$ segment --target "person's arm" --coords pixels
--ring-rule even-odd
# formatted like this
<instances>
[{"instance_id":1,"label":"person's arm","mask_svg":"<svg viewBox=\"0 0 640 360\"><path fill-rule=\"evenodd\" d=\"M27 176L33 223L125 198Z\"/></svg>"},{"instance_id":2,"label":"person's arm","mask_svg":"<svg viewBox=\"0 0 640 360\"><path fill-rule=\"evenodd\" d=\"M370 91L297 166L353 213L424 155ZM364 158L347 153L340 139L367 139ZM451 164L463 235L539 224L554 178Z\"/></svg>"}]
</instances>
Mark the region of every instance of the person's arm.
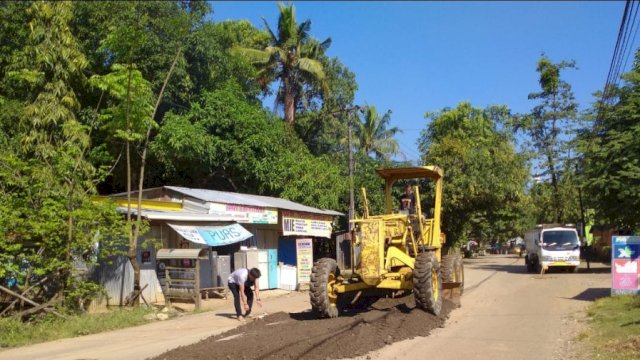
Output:
<instances>
[{"instance_id":1,"label":"person's arm","mask_svg":"<svg viewBox=\"0 0 640 360\"><path fill-rule=\"evenodd\" d=\"M254 283L255 294L256 298L256 301L260 307L261 305L262 307L261 300L259 293L259 283L257 278Z\"/></svg>"},{"instance_id":2,"label":"person's arm","mask_svg":"<svg viewBox=\"0 0 640 360\"><path fill-rule=\"evenodd\" d=\"M248 304L247 298L245 292L245 287L244 283L240 283L239 286L239 292L242 305L246 312L250 310Z\"/></svg>"}]
</instances>

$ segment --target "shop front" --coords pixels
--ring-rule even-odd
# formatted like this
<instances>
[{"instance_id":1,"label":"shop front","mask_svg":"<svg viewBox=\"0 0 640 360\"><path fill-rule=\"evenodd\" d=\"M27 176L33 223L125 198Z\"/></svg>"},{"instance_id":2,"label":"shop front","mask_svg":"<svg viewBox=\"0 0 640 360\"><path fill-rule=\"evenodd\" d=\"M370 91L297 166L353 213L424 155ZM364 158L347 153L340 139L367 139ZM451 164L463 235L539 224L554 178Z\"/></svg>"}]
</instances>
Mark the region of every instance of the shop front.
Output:
<instances>
[{"instance_id":1,"label":"shop front","mask_svg":"<svg viewBox=\"0 0 640 360\"><path fill-rule=\"evenodd\" d=\"M334 216L326 214L316 214L305 212L285 210L281 210L282 235L279 240L278 246L279 252L279 261L285 265L295 266L297 278L296 281L296 288L306 288L310 281L311 270L315 260L325 257L336 258L335 243L331 241Z\"/></svg>"},{"instance_id":2,"label":"shop front","mask_svg":"<svg viewBox=\"0 0 640 360\"><path fill-rule=\"evenodd\" d=\"M281 270L278 262L295 267L294 288L299 281L307 284L314 258L335 257L335 249L331 249L331 237L334 217L342 214L336 212L313 208L283 199L270 197L210 190L165 186L143 190L143 206L140 214L150 222L150 231L139 239L138 254L143 282L149 283L144 297L154 302L162 302L162 290L163 272L158 270L156 254L159 249L207 249L209 260L199 260L199 269L202 288L225 286L227 274L239 267L259 267L265 276L259 285L263 289L281 287ZM103 270L120 276L111 276L105 284L110 295L124 294L123 284L129 284L131 267L126 261L118 261L120 268ZM126 213L125 193L111 196L119 203L120 213ZM291 269L284 269L290 281Z\"/></svg>"}]
</instances>

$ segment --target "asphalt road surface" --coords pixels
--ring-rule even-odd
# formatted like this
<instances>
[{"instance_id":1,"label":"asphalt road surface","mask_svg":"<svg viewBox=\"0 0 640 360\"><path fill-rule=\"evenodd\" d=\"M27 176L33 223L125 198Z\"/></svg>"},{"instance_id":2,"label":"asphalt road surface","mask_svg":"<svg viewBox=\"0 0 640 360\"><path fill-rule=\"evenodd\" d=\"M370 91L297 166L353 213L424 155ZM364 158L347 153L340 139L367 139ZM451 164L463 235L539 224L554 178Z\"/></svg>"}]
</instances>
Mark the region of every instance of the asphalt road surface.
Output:
<instances>
[{"instance_id":1,"label":"asphalt road surface","mask_svg":"<svg viewBox=\"0 0 640 360\"><path fill-rule=\"evenodd\" d=\"M580 359L581 346L574 339L584 325L584 310L594 299L609 295L610 279L610 269L599 264L591 264L591 271L583 263L578 273L560 272L551 272L543 275L527 273L522 259L512 255L498 255L465 260L466 285L461 308L453 311L444 328L437 329L427 337L421 337L394 343L370 354L363 358L382 359L492 359Z\"/></svg>"}]
</instances>

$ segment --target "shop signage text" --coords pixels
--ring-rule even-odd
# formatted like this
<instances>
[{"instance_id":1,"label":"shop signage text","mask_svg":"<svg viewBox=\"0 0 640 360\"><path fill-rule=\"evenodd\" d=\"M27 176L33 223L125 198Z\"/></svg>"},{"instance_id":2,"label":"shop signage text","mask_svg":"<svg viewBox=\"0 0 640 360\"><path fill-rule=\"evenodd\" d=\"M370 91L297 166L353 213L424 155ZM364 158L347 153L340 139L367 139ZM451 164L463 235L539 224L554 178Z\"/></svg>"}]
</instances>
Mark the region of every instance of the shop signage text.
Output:
<instances>
[{"instance_id":1,"label":"shop signage text","mask_svg":"<svg viewBox=\"0 0 640 360\"><path fill-rule=\"evenodd\" d=\"M216 203L212 202L209 205L209 214L214 215L218 221L235 221L241 223L264 224L277 224L278 218L278 214L276 209L258 207L241 205Z\"/></svg>"},{"instance_id":2,"label":"shop signage text","mask_svg":"<svg viewBox=\"0 0 640 360\"><path fill-rule=\"evenodd\" d=\"M306 284L310 282L310 278L313 264L313 250L312 239L308 238L306 239L296 239L297 264L298 280L298 284Z\"/></svg>"},{"instance_id":3,"label":"shop signage text","mask_svg":"<svg viewBox=\"0 0 640 360\"><path fill-rule=\"evenodd\" d=\"M318 237L331 238L332 228L332 220L331 216L321 216L310 214L282 211L282 228L284 236L298 235Z\"/></svg>"}]
</instances>

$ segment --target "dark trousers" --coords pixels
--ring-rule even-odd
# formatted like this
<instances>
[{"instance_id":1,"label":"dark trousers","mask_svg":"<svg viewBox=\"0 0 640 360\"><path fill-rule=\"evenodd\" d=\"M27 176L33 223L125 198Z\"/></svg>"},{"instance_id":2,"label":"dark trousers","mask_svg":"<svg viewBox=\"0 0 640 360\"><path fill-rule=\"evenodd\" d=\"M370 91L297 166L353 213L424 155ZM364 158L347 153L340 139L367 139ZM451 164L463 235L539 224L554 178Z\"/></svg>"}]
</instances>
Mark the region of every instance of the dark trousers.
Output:
<instances>
[{"instance_id":1,"label":"dark trousers","mask_svg":"<svg viewBox=\"0 0 640 360\"><path fill-rule=\"evenodd\" d=\"M239 285L232 283L228 283L228 286L234 297L234 304L237 316L242 316L243 310L241 302L240 289ZM253 298L253 292L250 286L245 285L244 292L247 298L247 303L249 307L249 311L244 315L246 316L250 314L252 308Z\"/></svg>"}]
</instances>

